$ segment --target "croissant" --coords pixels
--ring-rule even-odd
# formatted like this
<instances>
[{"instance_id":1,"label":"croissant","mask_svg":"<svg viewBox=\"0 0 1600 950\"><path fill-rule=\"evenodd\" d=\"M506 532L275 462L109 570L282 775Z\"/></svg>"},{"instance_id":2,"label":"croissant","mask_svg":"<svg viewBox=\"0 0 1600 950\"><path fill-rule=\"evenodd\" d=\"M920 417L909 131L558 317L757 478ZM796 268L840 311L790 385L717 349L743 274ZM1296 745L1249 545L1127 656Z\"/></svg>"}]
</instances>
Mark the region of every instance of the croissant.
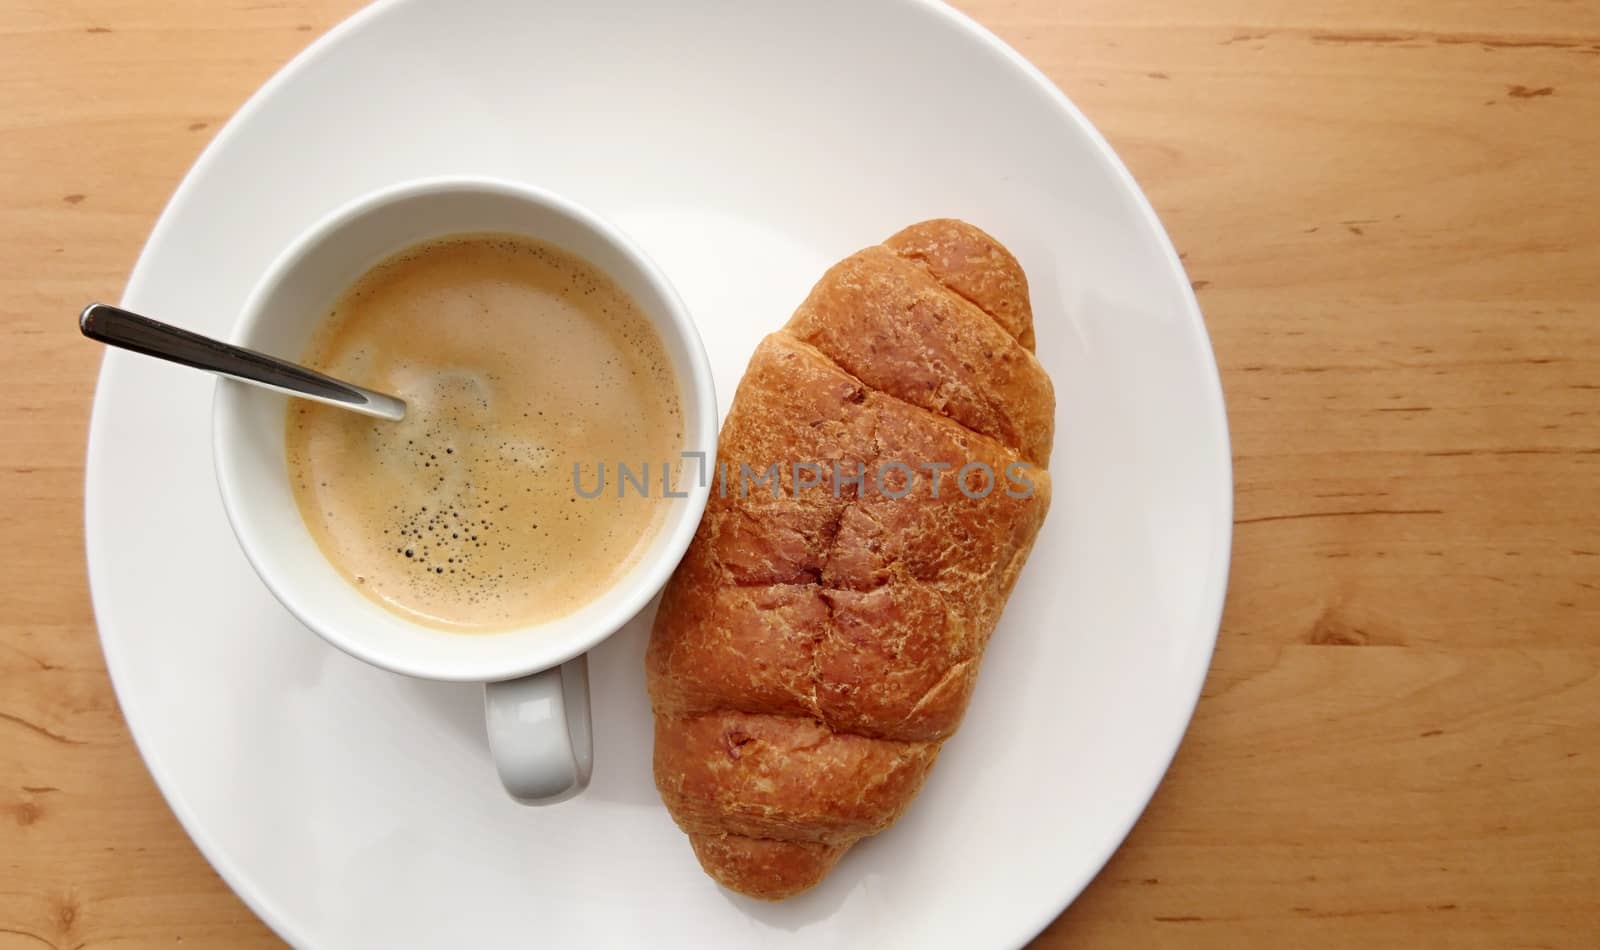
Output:
<instances>
[{"instance_id":1,"label":"croissant","mask_svg":"<svg viewBox=\"0 0 1600 950\"><path fill-rule=\"evenodd\" d=\"M957 220L932 220L912 226L830 268L783 329L764 338L751 359L724 424L712 497L694 540L663 594L646 656L655 722L654 774L660 795L709 876L731 889L756 898L781 899L815 886L854 843L891 825L919 791L943 743L960 724L986 644L1047 512L1054 411L1053 386L1036 358L1026 278L1014 257L988 234Z\"/></svg>"}]
</instances>

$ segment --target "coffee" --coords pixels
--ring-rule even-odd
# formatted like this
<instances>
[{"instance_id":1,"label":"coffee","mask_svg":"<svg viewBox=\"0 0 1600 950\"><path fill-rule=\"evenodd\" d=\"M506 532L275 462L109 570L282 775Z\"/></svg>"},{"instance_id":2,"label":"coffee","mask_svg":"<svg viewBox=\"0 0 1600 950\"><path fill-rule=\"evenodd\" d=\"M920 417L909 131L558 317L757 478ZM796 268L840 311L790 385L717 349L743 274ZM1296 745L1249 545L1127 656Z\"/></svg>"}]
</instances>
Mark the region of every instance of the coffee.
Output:
<instances>
[{"instance_id":1,"label":"coffee","mask_svg":"<svg viewBox=\"0 0 1600 950\"><path fill-rule=\"evenodd\" d=\"M685 441L679 386L661 339L630 297L595 266L554 246L519 236L459 235L413 247L371 269L340 298L318 330L304 361L319 370L401 397L408 405L403 422L377 421L332 407L294 401L288 415L287 452L293 490L302 515L329 561L365 594L408 619L454 631L495 631L557 618L598 597L614 584L649 546L670 502L661 491L580 495L577 484L594 485L599 464L677 461Z\"/></svg>"}]
</instances>

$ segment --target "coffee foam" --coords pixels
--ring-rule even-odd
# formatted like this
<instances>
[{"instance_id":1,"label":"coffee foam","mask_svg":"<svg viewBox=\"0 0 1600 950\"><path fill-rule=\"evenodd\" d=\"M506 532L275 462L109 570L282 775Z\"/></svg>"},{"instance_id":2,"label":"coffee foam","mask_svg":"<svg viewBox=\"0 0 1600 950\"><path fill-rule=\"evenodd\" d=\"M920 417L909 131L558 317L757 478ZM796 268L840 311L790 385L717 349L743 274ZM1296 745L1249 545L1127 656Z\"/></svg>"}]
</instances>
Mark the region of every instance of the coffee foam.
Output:
<instances>
[{"instance_id":1,"label":"coffee foam","mask_svg":"<svg viewBox=\"0 0 1600 950\"><path fill-rule=\"evenodd\" d=\"M408 413L401 423L375 421L330 407L296 402L289 414L288 453L296 498L324 553L365 593L404 616L453 630L493 630L539 622L569 612L607 590L648 545L663 514L662 497L579 497L573 486L574 464L593 485L595 463L676 461L684 440L678 386L659 337L628 296L589 264L552 246L505 236L465 236L428 243L380 264L340 298L310 349L310 366L402 397Z\"/></svg>"}]
</instances>

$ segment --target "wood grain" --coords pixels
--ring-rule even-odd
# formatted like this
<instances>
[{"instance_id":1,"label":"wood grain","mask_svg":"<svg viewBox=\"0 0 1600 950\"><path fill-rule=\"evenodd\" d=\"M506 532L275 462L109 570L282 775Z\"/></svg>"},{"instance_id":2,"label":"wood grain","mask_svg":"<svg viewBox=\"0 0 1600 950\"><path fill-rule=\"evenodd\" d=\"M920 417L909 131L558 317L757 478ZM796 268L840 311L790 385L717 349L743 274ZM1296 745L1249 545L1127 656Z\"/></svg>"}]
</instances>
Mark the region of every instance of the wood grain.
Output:
<instances>
[{"instance_id":1,"label":"wood grain","mask_svg":"<svg viewBox=\"0 0 1600 950\"><path fill-rule=\"evenodd\" d=\"M1589 947L1600 945L1600 213L1600 4L1569 0L1374 0L1314 5L1245 0L968 0L960 5L1040 65L1105 132L1145 187L1188 262L1222 365L1235 443L1238 521L1231 590L1214 666L1189 737L1145 817L1094 885L1036 942L1039 947ZM283 62L357 5L349 0L13 0L0 6L0 399L0 525L5 538L0 619L0 948L278 945L200 858L156 792L130 741L103 668L83 576L80 522L83 444L98 353L77 341L69 320L83 301L115 298L159 209L216 128Z\"/></svg>"}]
</instances>

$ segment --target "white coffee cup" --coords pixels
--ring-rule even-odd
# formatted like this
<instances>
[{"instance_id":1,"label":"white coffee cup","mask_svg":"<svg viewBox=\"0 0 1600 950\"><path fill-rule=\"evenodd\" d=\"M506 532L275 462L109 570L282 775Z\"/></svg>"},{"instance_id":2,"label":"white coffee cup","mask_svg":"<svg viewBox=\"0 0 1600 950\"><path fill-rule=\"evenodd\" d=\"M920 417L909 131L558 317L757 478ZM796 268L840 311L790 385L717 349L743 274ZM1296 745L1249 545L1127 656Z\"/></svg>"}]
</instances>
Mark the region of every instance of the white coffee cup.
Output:
<instances>
[{"instance_id":1,"label":"white coffee cup","mask_svg":"<svg viewBox=\"0 0 1600 950\"><path fill-rule=\"evenodd\" d=\"M550 242L585 259L619 283L658 331L680 383L686 454L682 464L674 498L647 552L610 589L570 614L542 623L489 635L452 633L409 621L374 602L345 580L316 545L292 494L286 457L287 396L220 379L214 406L214 457L223 504L243 551L268 588L301 622L341 651L395 673L436 680L484 682L488 738L501 780L514 799L534 805L568 799L587 785L593 762L586 652L623 627L662 587L685 552L706 504L717 439L717 409L709 363L691 317L664 275L626 236L594 214L556 195L515 183L481 178L448 178L408 183L356 200L317 223L276 260L249 299L230 339L232 343L297 360L338 296L377 262L418 242L458 233L508 232ZM528 372L538 372L540 360L560 359L560 354L530 354Z\"/></svg>"}]
</instances>

